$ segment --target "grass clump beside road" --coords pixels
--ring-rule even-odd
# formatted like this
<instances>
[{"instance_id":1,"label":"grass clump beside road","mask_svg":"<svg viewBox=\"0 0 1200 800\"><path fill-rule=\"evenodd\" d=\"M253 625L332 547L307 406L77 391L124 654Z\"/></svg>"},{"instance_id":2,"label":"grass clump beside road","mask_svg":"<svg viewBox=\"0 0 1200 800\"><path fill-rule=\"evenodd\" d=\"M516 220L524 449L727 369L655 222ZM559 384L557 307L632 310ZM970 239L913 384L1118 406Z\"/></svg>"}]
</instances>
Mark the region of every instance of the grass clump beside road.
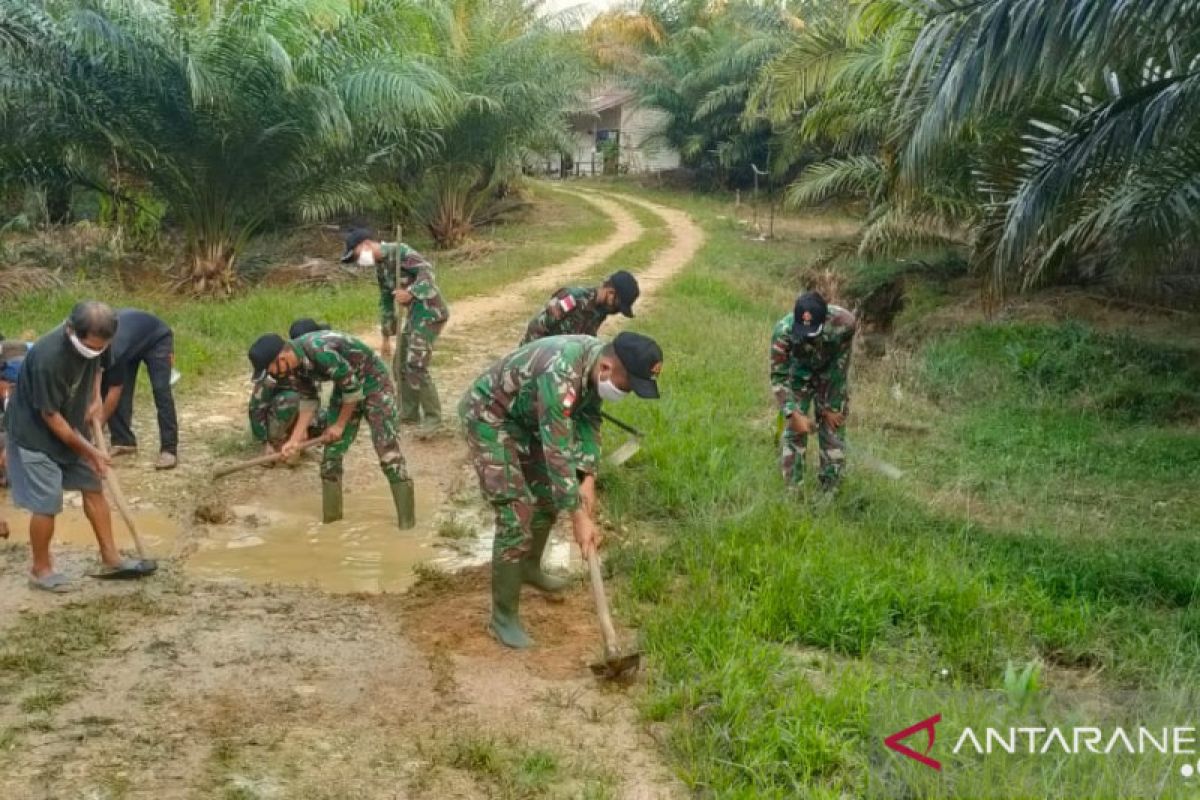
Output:
<instances>
[{"instance_id":1,"label":"grass clump beside road","mask_svg":"<svg viewBox=\"0 0 1200 800\"><path fill-rule=\"evenodd\" d=\"M246 349L256 337L267 331L284 332L297 317L311 316L337 327L356 331L370 326L378 319L378 294L373 271L366 271L361 280L332 287L260 286L223 301L200 301L172 293L164 287L166 277L130 284L106 274L89 275L84 264L65 264L62 271L71 277L64 288L0 303L1 331L11 339L31 330L37 336L62 322L75 302L87 298L103 299L116 307L131 306L162 315L174 328L177 364L186 376L197 378L219 374L233 364L243 368ZM514 222L480 231L479 241L492 243L475 256L453 253L444 259L430 249L425 250L437 266L439 283L453 308L454 299L483 293L569 257L573 252L612 233L612 222L590 204L576 196L535 186L530 194L533 206L520 214ZM341 239L330 234L324 253L273 252L273 263L290 263L298 255L315 255L330 260L340 253ZM179 383L180 392L205 390L203 381L191 380ZM424 248L428 243L417 239L414 245Z\"/></svg>"},{"instance_id":2,"label":"grass clump beside road","mask_svg":"<svg viewBox=\"0 0 1200 800\"><path fill-rule=\"evenodd\" d=\"M930 714L881 722L907 710L905 698L935 695L951 716L952 698L1002 690L1009 664L1034 665L1048 691L1078 683L1098 694L1134 690L1165 695L1200 678L1195 587L1197 492L1193 473L1200 435L1166 415L1145 417L1118 403L1099 415L1115 368L1135 387L1173 379L1181 354L1064 325L1033 328L1016 323L979 325L914 343L881 362L857 361L850 441L907 467L905 481L893 484L859 468L850 473L840 498L825 508L786 496L777 473L773 407L765 374L770 330L795 299L794 269L826 242L750 241L714 201L662 196L686 208L706 227L710 240L688 272L668 286L653 314L633 327L658 338L667 354L660 402L622 404L618 414L647 432L642 457L605 476L607 505L617 519L634 517L661 535L654 544L629 546L613 557L654 669L646 713L670 724L669 748L684 779L698 791L722 797L822 797L932 793L901 775L880 783L884 736ZM1035 771L1013 783L1034 796L1138 795L1155 788L1147 769L1114 768L1116 761L1066 779ZM1081 531L1071 520L1092 508L1088 487L1135 499L1162 485L1183 493L1187 504L1159 507L1164 523L1149 530L1131 515L1111 514ZM977 797L998 777L962 758L954 782L933 793ZM965 474L978 483L999 476L1004 480L974 500L975 514L944 500ZM889 433L883 425L894 417L927 425L927 435ZM967 435L993 418L1006 436L973 440ZM997 363L994 339L1005 342L1015 361ZM1092 459L1094 446L1115 444Z\"/></svg>"}]
</instances>

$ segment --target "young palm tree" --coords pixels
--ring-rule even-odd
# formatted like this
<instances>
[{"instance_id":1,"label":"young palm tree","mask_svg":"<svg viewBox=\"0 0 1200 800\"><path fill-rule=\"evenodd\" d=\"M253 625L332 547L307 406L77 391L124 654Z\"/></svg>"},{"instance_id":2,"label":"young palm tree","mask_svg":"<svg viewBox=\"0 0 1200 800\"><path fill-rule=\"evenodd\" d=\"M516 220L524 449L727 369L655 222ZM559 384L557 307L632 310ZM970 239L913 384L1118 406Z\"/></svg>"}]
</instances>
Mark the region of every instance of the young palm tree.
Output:
<instances>
[{"instance_id":1,"label":"young palm tree","mask_svg":"<svg viewBox=\"0 0 1200 800\"><path fill-rule=\"evenodd\" d=\"M576 42L565 35L558 20L539 17L539 3L528 0L451 0L434 6L431 61L457 94L438 133L438 143L421 163L410 166L405 182L415 190L409 199L411 211L424 223L440 247L455 247L469 233L478 214L495 198L497 191L518 177L528 156L570 150L566 114L578 108L588 76Z\"/></svg>"}]
</instances>

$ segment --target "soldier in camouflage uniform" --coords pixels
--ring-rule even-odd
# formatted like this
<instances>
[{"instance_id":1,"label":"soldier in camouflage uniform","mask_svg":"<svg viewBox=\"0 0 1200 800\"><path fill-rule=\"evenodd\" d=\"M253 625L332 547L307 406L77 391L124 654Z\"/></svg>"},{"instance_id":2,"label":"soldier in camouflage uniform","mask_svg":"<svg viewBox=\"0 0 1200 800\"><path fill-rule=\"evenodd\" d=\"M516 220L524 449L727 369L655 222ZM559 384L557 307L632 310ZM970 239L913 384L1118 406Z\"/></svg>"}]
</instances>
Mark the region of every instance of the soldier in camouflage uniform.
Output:
<instances>
[{"instance_id":1,"label":"soldier in camouflage uniform","mask_svg":"<svg viewBox=\"0 0 1200 800\"><path fill-rule=\"evenodd\" d=\"M332 522L342 518L342 485L344 457L356 437L363 419L367 422L382 469L391 489L401 530L415 526L414 491L399 444L399 417L394 388L386 365L370 346L349 334L331 331L315 331L288 342L273 333L259 338L248 353L255 372L255 380L293 378L300 397L298 417L290 437L281 449L286 458L294 454L318 408L318 386L321 381L333 381L334 388L325 417L328 426L323 435L325 445L320 470L322 481L323 521Z\"/></svg>"},{"instance_id":2,"label":"soldier in camouflage uniform","mask_svg":"<svg viewBox=\"0 0 1200 800\"><path fill-rule=\"evenodd\" d=\"M413 423L423 421L422 434L427 435L437 431L441 423L441 407L437 388L429 373L434 344L449 318L448 307L436 283L432 265L417 251L403 243L384 243L377 241L369 231L358 229L347 236L342 262L354 261L364 267L374 266L380 291L382 354L387 359L391 348L390 338L397 333L397 305L407 307L407 313L396 350L393 366L395 380L400 390L402 422Z\"/></svg>"},{"instance_id":3,"label":"soldier in camouflage uniform","mask_svg":"<svg viewBox=\"0 0 1200 800\"><path fill-rule=\"evenodd\" d=\"M837 487L844 464L842 441L844 424L849 411L849 370L856 320L851 311L826 303L819 293L811 292L799 296L793 312L778 322L773 332L770 356L770 382L784 425L780 440L780 468L789 486L801 485L808 434L817 427L820 447L820 484L827 490ZM807 416L814 403L817 426Z\"/></svg>"},{"instance_id":4,"label":"soldier in camouflage uniform","mask_svg":"<svg viewBox=\"0 0 1200 800\"><path fill-rule=\"evenodd\" d=\"M264 445L264 454L276 453L290 437L300 409L301 398L294 374L275 381L260 381L254 384L249 403L248 415L253 438ZM321 325L309 318L295 320L289 329L288 339L294 339L317 330L328 330L328 325ZM307 439L320 438L325 428L325 420L319 409L308 426Z\"/></svg>"},{"instance_id":5,"label":"soldier in camouflage uniform","mask_svg":"<svg viewBox=\"0 0 1200 800\"><path fill-rule=\"evenodd\" d=\"M595 288L567 287L558 290L550 299L544 308L529 322L521 345L544 337L559 335L596 335L602 323L610 316L619 312L627 317L634 317L632 307L640 292L636 279L627 271L622 270L614 273L600 286Z\"/></svg>"},{"instance_id":6,"label":"soldier in camouflage uniform","mask_svg":"<svg viewBox=\"0 0 1200 800\"><path fill-rule=\"evenodd\" d=\"M541 562L548 537L559 511L570 512L576 540L589 559L599 539L595 521L595 478L600 456L600 413L602 400L618 401L631 391L646 399L658 397L657 378L663 354L651 338L624 332L609 344L590 336L561 336L548 338L520 347L480 375L458 404L470 454L484 496L493 507L496 523L492 568L492 614L489 628L505 646L520 648L532 645L518 618L520 588L524 581L548 593L564 589L567 583L542 571Z\"/></svg>"}]
</instances>

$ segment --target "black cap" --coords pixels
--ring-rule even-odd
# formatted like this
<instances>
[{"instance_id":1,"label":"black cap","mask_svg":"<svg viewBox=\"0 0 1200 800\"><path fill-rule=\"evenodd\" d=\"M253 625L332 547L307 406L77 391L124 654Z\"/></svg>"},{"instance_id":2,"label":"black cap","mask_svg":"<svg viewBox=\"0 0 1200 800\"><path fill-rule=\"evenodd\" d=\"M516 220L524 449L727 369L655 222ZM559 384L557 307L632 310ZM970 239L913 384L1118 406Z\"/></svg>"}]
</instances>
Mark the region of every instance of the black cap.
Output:
<instances>
[{"instance_id":1,"label":"black cap","mask_svg":"<svg viewBox=\"0 0 1200 800\"><path fill-rule=\"evenodd\" d=\"M285 339L276 334L266 334L258 338L249 350L248 356L253 368L252 380L256 382L262 380L267 373L267 369L279 355L286 345Z\"/></svg>"},{"instance_id":2,"label":"black cap","mask_svg":"<svg viewBox=\"0 0 1200 800\"><path fill-rule=\"evenodd\" d=\"M288 339L295 339L312 332L330 330L330 325L319 323L311 318L302 318L294 321L289 328L288 335Z\"/></svg>"},{"instance_id":3,"label":"black cap","mask_svg":"<svg viewBox=\"0 0 1200 800\"><path fill-rule=\"evenodd\" d=\"M618 299L618 310L626 317L633 318L632 306L639 296L640 290L637 281L628 271L620 270L609 276L605 283L616 291Z\"/></svg>"},{"instance_id":4,"label":"black cap","mask_svg":"<svg viewBox=\"0 0 1200 800\"><path fill-rule=\"evenodd\" d=\"M792 334L794 338L807 338L817 334L827 319L828 305L824 298L818 292L807 292L799 296L795 305Z\"/></svg>"},{"instance_id":5,"label":"black cap","mask_svg":"<svg viewBox=\"0 0 1200 800\"><path fill-rule=\"evenodd\" d=\"M648 399L658 399L659 392L656 380L662 366L663 356L662 350L653 339L636 333L622 332L613 340L612 344L616 355L628 374L632 390L640 397Z\"/></svg>"},{"instance_id":6,"label":"black cap","mask_svg":"<svg viewBox=\"0 0 1200 800\"><path fill-rule=\"evenodd\" d=\"M340 260L343 264L349 262L353 259L355 249L363 242L369 240L375 240L375 236L370 230L363 228L355 228L348 232L345 238L345 251Z\"/></svg>"}]
</instances>

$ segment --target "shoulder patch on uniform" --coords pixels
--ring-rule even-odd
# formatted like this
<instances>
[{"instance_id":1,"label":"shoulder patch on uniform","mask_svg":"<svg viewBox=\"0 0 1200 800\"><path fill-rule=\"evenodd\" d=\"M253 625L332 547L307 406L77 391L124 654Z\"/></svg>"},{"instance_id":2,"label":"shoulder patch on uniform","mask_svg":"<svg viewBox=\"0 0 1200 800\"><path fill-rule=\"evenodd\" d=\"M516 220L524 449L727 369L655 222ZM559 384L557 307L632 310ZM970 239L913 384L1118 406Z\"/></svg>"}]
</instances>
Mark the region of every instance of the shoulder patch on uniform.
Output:
<instances>
[{"instance_id":1,"label":"shoulder patch on uniform","mask_svg":"<svg viewBox=\"0 0 1200 800\"><path fill-rule=\"evenodd\" d=\"M558 299L558 305L564 313L568 313L575 309L577 305L575 298L569 294L568 294Z\"/></svg>"},{"instance_id":2,"label":"shoulder patch on uniform","mask_svg":"<svg viewBox=\"0 0 1200 800\"><path fill-rule=\"evenodd\" d=\"M569 417L577 397L574 387L568 387L562 398L562 404L564 411L564 415Z\"/></svg>"}]
</instances>

